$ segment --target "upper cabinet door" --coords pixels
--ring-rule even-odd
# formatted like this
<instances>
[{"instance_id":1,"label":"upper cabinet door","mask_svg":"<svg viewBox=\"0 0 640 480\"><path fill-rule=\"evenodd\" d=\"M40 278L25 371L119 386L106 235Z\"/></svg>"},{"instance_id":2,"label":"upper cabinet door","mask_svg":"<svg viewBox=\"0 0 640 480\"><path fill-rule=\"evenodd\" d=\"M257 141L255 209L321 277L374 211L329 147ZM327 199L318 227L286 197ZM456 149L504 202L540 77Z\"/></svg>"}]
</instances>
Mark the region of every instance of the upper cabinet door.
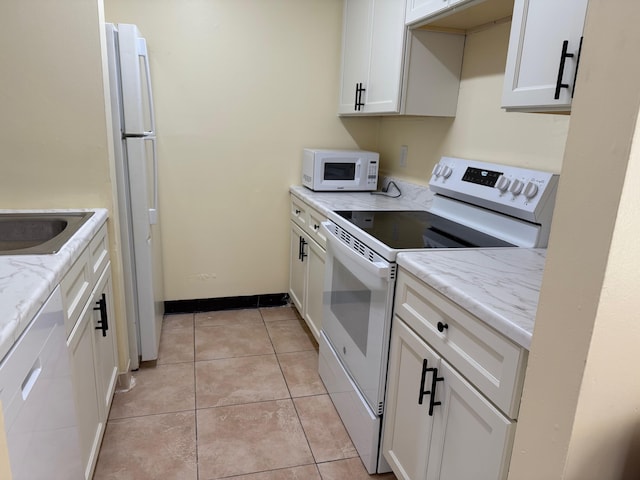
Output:
<instances>
[{"instance_id":1,"label":"upper cabinet door","mask_svg":"<svg viewBox=\"0 0 640 480\"><path fill-rule=\"evenodd\" d=\"M406 24L411 24L444 10L449 6L450 0L407 0L407 4L405 20Z\"/></svg>"},{"instance_id":2,"label":"upper cabinet door","mask_svg":"<svg viewBox=\"0 0 640 480\"><path fill-rule=\"evenodd\" d=\"M373 25L368 87L365 93L364 109L365 113L387 113L400 111L400 98L402 79L405 39L404 10L404 3L397 0L375 0L374 5Z\"/></svg>"},{"instance_id":3,"label":"upper cabinet door","mask_svg":"<svg viewBox=\"0 0 640 480\"><path fill-rule=\"evenodd\" d=\"M363 89L367 87L369 63L372 39L373 9L373 0L348 0L344 2L343 23L342 54L342 72L339 109L339 113L352 113L357 110L356 104L359 94L360 84L364 83Z\"/></svg>"},{"instance_id":4,"label":"upper cabinet door","mask_svg":"<svg viewBox=\"0 0 640 480\"><path fill-rule=\"evenodd\" d=\"M569 111L571 105L581 50L582 36L588 0L564 0L560 2L556 0L515 0L506 67L502 103L504 108L529 111Z\"/></svg>"},{"instance_id":5,"label":"upper cabinet door","mask_svg":"<svg viewBox=\"0 0 640 480\"><path fill-rule=\"evenodd\" d=\"M405 35L404 16L405 4L397 0L346 0L344 10L341 89L340 97L339 114L360 114L397 113L400 108L400 96Z\"/></svg>"}]
</instances>

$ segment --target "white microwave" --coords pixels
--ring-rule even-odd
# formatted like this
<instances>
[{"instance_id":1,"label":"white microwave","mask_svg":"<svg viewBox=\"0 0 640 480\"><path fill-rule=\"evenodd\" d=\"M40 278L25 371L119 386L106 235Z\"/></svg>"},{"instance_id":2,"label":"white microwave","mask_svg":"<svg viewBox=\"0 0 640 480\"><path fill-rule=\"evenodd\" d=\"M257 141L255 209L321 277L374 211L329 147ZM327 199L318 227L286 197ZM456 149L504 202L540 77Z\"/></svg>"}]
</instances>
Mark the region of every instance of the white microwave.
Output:
<instances>
[{"instance_id":1,"label":"white microwave","mask_svg":"<svg viewBox=\"0 0 640 480\"><path fill-rule=\"evenodd\" d=\"M356 150L303 149L302 184L313 191L373 191L377 189L379 158L379 154L375 152Z\"/></svg>"}]
</instances>

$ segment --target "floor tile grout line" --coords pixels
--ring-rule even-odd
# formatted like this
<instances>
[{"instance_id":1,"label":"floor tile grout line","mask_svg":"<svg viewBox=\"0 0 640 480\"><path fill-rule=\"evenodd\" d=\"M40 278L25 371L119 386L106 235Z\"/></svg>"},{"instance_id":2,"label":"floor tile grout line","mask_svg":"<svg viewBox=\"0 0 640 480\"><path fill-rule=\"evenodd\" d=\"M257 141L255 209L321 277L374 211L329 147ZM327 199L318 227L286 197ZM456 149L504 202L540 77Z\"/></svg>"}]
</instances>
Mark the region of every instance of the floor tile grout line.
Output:
<instances>
[{"instance_id":1,"label":"floor tile grout line","mask_svg":"<svg viewBox=\"0 0 640 480\"><path fill-rule=\"evenodd\" d=\"M196 480L200 480L200 463L199 459L198 436L198 421L197 398L197 386L196 363L196 339L195 316L195 312L192 317L193 325L193 377L194 393L193 391L194 399L194 430L195 460Z\"/></svg>"},{"instance_id":2,"label":"floor tile grout line","mask_svg":"<svg viewBox=\"0 0 640 480\"><path fill-rule=\"evenodd\" d=\"M214 479L206 479L209 480L221 480L230 479L247 476L248 475L256 475L265 473L274 472L302 467L309 466L315 466L316 470L319 472L317 467L317 463L313 462L311 463L306 463L297 465L293 465L288 467L279 468L264 470L248 473L250 474L245 474L235 475L237 474L222 477L218 477Z\"/></svg>"}]
</instances>

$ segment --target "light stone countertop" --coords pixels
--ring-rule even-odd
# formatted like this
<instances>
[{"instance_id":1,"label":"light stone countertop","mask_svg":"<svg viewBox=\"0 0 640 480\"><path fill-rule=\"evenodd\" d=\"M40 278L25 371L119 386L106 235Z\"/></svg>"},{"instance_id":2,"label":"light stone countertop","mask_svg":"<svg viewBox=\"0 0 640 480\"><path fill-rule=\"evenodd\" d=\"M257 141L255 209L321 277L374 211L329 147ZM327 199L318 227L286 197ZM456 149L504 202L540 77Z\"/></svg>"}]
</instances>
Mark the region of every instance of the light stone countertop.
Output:
<instances>
[{"instance_id":1,"label":"light stone countertop","mask_svg":"<svg viewBox=\"0 0 640 480\"><path fill-rule=\"evenodd\" d=\"M546 249L507 248L503 249L451 250L435 250L422 252L400 253L397 258L398 265L414 275L424 282L522 347L530 349L546 255Z\"/></svg>"},{"instance_id":2,"label":"light stone countertop","mask_svg":"<svg viewBox=\"0 0 640 480\"><path fill-rule=\"evenodd\" d=\"M302 186L290 186L290 193L300 198L329 218L334 210L425 210L429 208L434 194L426 187L408 183L393 179L401 190L402 194L399 198L394 198L383 195L375 195L368 192L314 192ZM397 192L391 187L389 193ZM387 179L381 184L386 185Z\"/></svg>"},{"instance_id":3,"label":"light stone countertop","mask_svg":"<svg viewBox=\"0 0 640 480\"><path fill-rule=\"evenodd\" d=\"M85 211L93 211L94 215L77 231L58 253L49 255L0 255L0 360L4 357L31 321L81 253L108 218L108 211L104 209L7 210L1 208L0 213L31 213L52 212L59 213Z\"/></svg>"},{"instance_id":4,"label":"light stone countertop","mask_svg":"<svg viewBox=\"0 0 640 480\"><path fill-rule=\"evenodd\" d=\"M546 249L504 248L506 249L438 250L400 253L397 258L397 264L522 347L530 348L546 254ZM302 186L292 186L289 191L331 219L333 210L381 210L426 209L430 207L433 195L428 188L398 181L394 179L404 194L397 199L365 193L345 192L314 192Z\"/></svg>"}]
</instances>

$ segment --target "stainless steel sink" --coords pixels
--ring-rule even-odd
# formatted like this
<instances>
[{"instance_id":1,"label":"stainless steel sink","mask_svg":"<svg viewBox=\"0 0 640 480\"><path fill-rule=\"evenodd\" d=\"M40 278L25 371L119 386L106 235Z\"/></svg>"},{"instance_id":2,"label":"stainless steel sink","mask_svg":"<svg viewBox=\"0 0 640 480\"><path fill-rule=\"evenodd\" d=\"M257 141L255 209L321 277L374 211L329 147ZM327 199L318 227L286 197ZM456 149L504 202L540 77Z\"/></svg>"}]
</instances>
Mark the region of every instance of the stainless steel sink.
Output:
<instances>
[{"instance_id":1,"label":"stainless steel sink","mask_svg":"<svg viewBox=\"0 0 640 480\"><path fill-rule=\"evenodd\" d=\"M65 212L63 213L12 213L0 214L0 255L47 254L56 254L63 246L93 214L93 212Z\"/></svg>"}]
</instances>

